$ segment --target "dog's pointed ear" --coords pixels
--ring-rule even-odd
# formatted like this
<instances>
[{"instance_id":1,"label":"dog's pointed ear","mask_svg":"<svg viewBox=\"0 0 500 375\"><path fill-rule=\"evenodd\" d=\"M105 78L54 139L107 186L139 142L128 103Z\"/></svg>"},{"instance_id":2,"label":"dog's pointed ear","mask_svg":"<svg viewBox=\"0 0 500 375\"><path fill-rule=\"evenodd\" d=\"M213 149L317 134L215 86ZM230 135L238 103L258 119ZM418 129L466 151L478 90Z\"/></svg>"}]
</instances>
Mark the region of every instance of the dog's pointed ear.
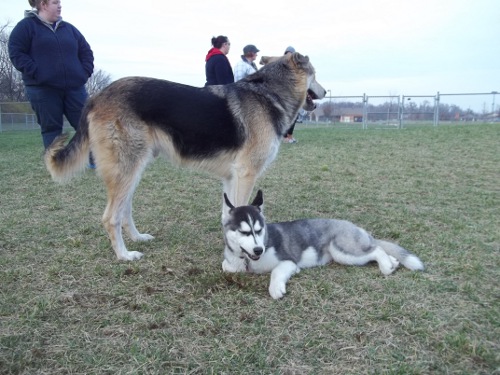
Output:
<instances>
[{"instance_id":1,"label":"dog's pointed ear","mask_svg":"<svg viewBox=\"0 0 500 375\"><path fill-rule=\"evenodd\" d=\"M224 191L223 196L222 216L222 223L224 226L229 217L231 212L235 207L234 206L230 201L226 193Z\"/></svg>"},{"instance_id":2,"label":"dog's pointed ear","mask_svg":"<svg viewBox=\"0 0 500 375\"><path fill-rule=\"evenodd\" d=\"M265 65L269 63L274 62L280 59L282 57L280 56L262 56L260 61L260 65Z\"/></svg>"},{"instance_id":3,"label":"dog's pointed ear","mask_svg":"<svg viewBox=\"0 0 500 375\"><path fill-rule=\"evenodd\" d=\"M262 211L263 201L263 194L262 190L259 189L256 196L251 204L251 205L256 207L259 208L260 211Z\"/></svg>"},{"instance_id":4,"label":"dog's pointed ear","mask_svg":"<svg viewBox=\"0 0 500 375\"><path fill-rule=\"evenodd\" d=\"M308 56L304 56L297 52L295 52L292 57L295 64L299 66L306 65L309 63L309 59Z\"/></svg>"},{"instance_id":5,"label":"dog's pointed ear","mask_svg":"<svg viewBox=\"0 0 500 375\"><path fill-rule=\"evenodd\" d=\"M233 204L230 201L226 193L224 191L223 195L224 201L226 205L230 210L235 208Z\"/></svg>"}]
</instances>

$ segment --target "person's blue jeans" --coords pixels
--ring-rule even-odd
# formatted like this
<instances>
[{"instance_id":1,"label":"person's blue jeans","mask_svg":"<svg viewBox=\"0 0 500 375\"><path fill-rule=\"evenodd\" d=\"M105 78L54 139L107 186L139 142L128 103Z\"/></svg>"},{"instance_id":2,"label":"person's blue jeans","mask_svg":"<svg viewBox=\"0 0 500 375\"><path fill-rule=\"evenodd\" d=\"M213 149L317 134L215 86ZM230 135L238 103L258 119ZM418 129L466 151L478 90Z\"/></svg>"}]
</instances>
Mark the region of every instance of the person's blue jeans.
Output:
<instances>
[{"instance_id":1,"label":"person's blue jeans","mask_svg":"<svg viewBox=\"0 0 500 375\"><path fill-rule=\"evenodd\" d=\"M32 107L36 114L38 123L41 128L41 133L44 146L46 148L53 142L56 137L62 134L63 124L63 114L74 129L78 129L79 121L81 116L82 110L88 95L84 86L78 88L68 89L60 89L48 87L32 86L26 86L26 92Z\"/></svg>"}]
</instances>

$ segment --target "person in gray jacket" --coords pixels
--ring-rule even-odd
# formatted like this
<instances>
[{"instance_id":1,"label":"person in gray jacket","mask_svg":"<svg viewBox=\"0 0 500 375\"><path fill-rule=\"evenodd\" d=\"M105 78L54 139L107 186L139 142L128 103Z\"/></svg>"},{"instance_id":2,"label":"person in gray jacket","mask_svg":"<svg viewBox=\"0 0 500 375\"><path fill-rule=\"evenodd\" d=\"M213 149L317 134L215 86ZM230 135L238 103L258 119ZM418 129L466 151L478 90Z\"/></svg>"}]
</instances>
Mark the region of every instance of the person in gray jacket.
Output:
<instances>
[{"instance_id":1,"label":"person in gray jacket","mask_svg":"<svg viewBox=\"0 0 500 375\"><path fill-rule=\"evenodd\" d=\"M256 60L257 54L259 51L255 45L248 45L243 48L243 55L241 55L241 59L238 61L234 68L234 76L235 82L244 78L249 75L254 73L258 70L256 65L254 61Z\"/></svg>"}]
</instances>

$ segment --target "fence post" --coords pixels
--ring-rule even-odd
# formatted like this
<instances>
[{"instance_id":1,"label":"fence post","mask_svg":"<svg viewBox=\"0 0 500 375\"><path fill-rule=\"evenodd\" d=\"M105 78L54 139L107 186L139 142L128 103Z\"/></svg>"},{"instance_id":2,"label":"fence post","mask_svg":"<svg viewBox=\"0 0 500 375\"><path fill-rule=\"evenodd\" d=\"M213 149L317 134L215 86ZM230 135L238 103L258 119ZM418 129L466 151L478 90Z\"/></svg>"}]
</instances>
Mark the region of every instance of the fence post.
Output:
<instances>
[{"instance_id":1,"label":"fence post","mask_svg":"<svg viewBox=\"0 0 500 375\"><path fill-rule=\"evenodd\" d=\"M402 96L398 95L398 120L399 124L398 125L398 129L400 129L402 128L401 119L401 97Z\"/></svg>"},{"instance_id":2,"label":"fence post","mask_svg":"<svg viewBox=\"0 0 500 375\"><path fill-rule=\"evenodd\" d=\"M404 125L404 111L405 99L405 95L402 95L401 107L400 118L400 128L402 129Z\"/></svg>"},{"instance_id":3,"label":"fence post","mask_svg":"<svg viewBox=\"0 0 500 375\"><path fill-rule=\"evenodd\" d=\"M433 124L435 127L438 126L439 122L439 113L440 99L440 95L439 91L438 91L435 97L434 104L434 122Z\"/></svg>"},{"instance_id":4,"label":"fence post","mask_svg":"<svg viewBox=\"0 0 500 375\"><path fill-rule=\"evenodd\" d=\"M362 127L363 129L367 129L367 124L366 120L367 114L367 103L368 99L365 93L363 95L363 114Z\"/></svg>"}]
</instances>

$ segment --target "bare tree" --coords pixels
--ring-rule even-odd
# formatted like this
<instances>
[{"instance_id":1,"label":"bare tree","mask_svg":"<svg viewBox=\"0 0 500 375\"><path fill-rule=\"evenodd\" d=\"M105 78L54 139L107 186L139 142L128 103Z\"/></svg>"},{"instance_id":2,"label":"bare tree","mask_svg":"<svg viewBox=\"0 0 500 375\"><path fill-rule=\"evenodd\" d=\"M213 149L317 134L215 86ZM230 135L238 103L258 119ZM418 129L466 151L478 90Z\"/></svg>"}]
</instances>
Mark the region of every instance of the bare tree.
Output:
<instances>
[{"instance_id":1,"label":"bare tree","mask_svg":"<svg viewBox=\"0 0 500 375\"><path fill-rule=\"evenodd\" d=\"M4 25L0 25L0 74L3 76L6 72L8 65L10 62L8 54L8 41L9 35L6 30L9 25L8 23Z\"/></svg>"},{"instance_id":2,"label":"bare tree","mask_svg":"<svg viewBox=\"0 0 500 375\"><path fill-rule=\"evenodd\" d=\"M93 96L111 83L111 76L107 73L100 69L94 72L87 82L85 86L89 96Z\"/></svg>"},{"instance_id":3,"label":"bare tree","mask_svg":"<svg viewBox=\"0 0 500 375\"><path fill-rule=\"evenodd\" d=\"M321 105L322 111L323 109L324 116L330 120L332 120L334 112L334 106L332 102L330 101L328 102L326 102Z\"/></svg>"},{"instance_id":4,"label":"bare tree","mask_svg":"<svg viewBox=\"0 0 500 375\"><path fill-rule=\"evenodd\" d=\"M9 58L8 47L9 34L7 30L9 23L0 26L0 101L25 101L26 97L21 73L14 68Z\"/></svg>"}]
</instances>

